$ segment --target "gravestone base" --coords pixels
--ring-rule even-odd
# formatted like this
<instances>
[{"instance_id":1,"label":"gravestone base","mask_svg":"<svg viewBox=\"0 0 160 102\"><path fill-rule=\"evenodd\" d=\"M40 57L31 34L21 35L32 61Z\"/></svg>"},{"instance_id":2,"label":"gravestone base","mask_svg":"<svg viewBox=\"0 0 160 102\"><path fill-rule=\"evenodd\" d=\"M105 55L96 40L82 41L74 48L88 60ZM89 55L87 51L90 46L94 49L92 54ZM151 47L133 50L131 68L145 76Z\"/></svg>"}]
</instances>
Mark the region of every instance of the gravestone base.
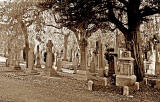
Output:
<instances>
[{"instance_id":1,"label":"gravestone base","mask_svg":"<svg viewBox=\"0 0 160 102\"><path fill-rule=\"evenodd\" d=\"M14 70L21 70L21 67L19 66L14 66Z\"/></svg>"},{"instance_id":2,"label":"gravestone base","mask_svg":"<svg viewBox=\"0 0 160 102\"><path fill-rule=\"evenodd\" d=\"M30 69L26 68L28 69L24 72L27 74L32 75L38 75L41 74L37 72L39 71L32 69Z\"/></svg>"},{"instance_id":3,"label":"gravestone base","mask_svg":"<svg viewBox=\"0 0 160 102\"><path fill-rule=\"evenodd\" d=\"M116 86L131 86L135 84L136 80L136 76L134 75L129 76L125 75L116 75Z\"/></svg>"},{"instance_id":4,"label":"gravestone base","mask_svg":"<svg viewBox=\"0 0 160 102\"><path fill-rule=\"evenodd\" d=\"M97 86L107 86L108 84L108 78L96 76L89 75L88 78L88 80L92 80L94 85Z\"/></svg>"},{"instance_id":5,"label":"gravestone base","mask_svg":"<svg viewBox=\"0 0 160 102\"><path fill-rule=\"evenodd\" d=\"M77 74L83 75L87 75L87 71L85 70L77 70Z\"/></svg>"},{"instance_id":6,"label":"gravestone base","mask_svg":"<svg viewBox=\"0 0 160 102\"><path fill-rule=\"evenodd\" d=\"M83 76L82 80L87 80L88 79L87 75L88 77L88 71L84 70L77 70L77 73L75 73L81 76Z\"/></svg>"},{"instance_id":7,"label":"gravestone base","mask_svg":"<svg viewBox=\"0 0 160 102\"><path fill-rule=\"evenodd\" d=\"M104 69L99 69L98 72L98 76L100 77L104 77L105 74L104 71L105 73Z\"/></svg>"},{"instance_id":8,"label":"gravestone base","mask_svg":"<svg viewBox=\"0 0 160 102\"><path fill-rule=\"evenodd\" d=\"M47 69L45 73L47 75L45 76L52 77L56 77L60 76L54 69L50 68L48 69Z\"/></svg>"},{"instance_id":9,"label":"gravestone base","mask_svg":"<svg viewBox=\"0 0 160 102\"><path fill-rule=\"evenodd\" d=\"M42 65L38 64L37 63L36 68L41 68L41 66Z\"/></svg>"}]
</instances>

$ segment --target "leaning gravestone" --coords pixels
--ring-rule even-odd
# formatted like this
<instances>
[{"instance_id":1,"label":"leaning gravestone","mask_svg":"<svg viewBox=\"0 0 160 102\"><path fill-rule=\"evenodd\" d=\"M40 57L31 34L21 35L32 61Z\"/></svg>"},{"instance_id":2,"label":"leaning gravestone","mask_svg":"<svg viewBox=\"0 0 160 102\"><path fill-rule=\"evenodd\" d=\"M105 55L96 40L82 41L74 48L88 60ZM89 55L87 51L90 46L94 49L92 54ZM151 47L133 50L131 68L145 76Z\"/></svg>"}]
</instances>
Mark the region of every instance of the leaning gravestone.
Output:
<instances>
[{"instance_id":1,"label":"leaning gravestone","mask_svg":"<svg viewBox=\"0 0 160 102\"><path fill-rule=\"evenodd\" d=\"M53 56L54 58L52 51L53 44L51 40L49 40L47 44L47 54L46 63L45 67L47 76L51 77L56 76L59 74L55 71L56 70L52 68L53 64Z\"/></svg>"}]
</instances>

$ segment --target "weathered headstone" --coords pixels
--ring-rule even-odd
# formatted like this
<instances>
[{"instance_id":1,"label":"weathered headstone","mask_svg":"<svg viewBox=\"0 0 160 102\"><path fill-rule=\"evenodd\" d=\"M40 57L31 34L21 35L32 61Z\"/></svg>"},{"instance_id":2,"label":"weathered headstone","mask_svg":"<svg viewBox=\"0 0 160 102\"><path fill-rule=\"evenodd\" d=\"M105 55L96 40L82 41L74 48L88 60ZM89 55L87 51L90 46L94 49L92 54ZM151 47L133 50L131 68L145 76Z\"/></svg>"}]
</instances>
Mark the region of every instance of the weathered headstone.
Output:
<instances>
[{"instance_id":1,"label":"weathered headstone","mask_svg":"<svg viewBox=\"0 0 160 102\"><path fill-rule=\"evenodd\" d=\"M80 51L81 59L80 64L80 68L81 69L77 70L77 74L83 75L85 77L84 80L87 80L88 69L87 66L87 47L88 43L86 39L84 37L81 41L80 46Z\"/></svg>"},{"instance_id":2,"label":"weathered headstone","mask_svg":"<svg viewBox=\"0 0 160 102\"><path fill-rule=\"evenodd\" d=\"M57 58L57 71L62 72L62 62L61 58Z\"/></svg>"},{"instance_id":3,"label":"weathered headstone","mask_svg":"<svg viewBox=\"0 0 160 102\"><path fill-rule=\"evenodd\" d=\"M20 49L15 45L15 50L14 48L15 54L14 69L17 70L21 70L20 64L18 63L20 63L19 58L20 53Z\"/></svg>"},{"instance_id":4,"label":"weathered headstone","mask_svg":"<svg viewBox=\"0 0 160 102\"><path fill-rule=\"evenodd\" d=\"M90 70L88 70L92 73L96 73L96 69L95 60L94 61L95 57L94 59L95 55L93 55L92 60L90 66Z\"/></svg>"},{"instance_id":5,"label":"weathered headstone","mask_svg":"<svg viewBox=\"0 0 160 102\"><path fill-rule=\"evenodd\" d=\"M91 63L91 53L89 49L87 57L87 66L90 67Z\"/></svg>"},{"instance_id":6,"label":"weathered headstone","mask_svg":"<svg viewBox=\"0 0 160 102\"><path fill-rule=\"evenodd\" d=\"M108 76L112 76L117 73L117 53L113 51L115 50L112 48L108 48L106 51L105 55L106 59L108 62Z\"/></svg>"},{"instance_id":7,"label":"weathered headstone","mask_svg":"<svg viewBox=\"0 0 160 102\"><path fill-rule=\"evenodd\" d=\"M99 49L98 53L99 51L99 63L98 61L99 65L99 69L98 74L100 77L104 77L104 66L105 68L104 63L104 56L103 49L103 45L101 41L100 39L98 43L99 45L98 51Z\"/></svg>"},{"instance_id":8,"label":"weathered headstone","mask_svg":"<svg viewBox=\"0 0 160 102\"><path fill-rule=\"evenodd\" d=\"M86 71L87 67L87 47L88 43L86 39L85 38L81 41L80 46L81 51L80 49L81 57L80 66L80 70L82 70Z\"/></svg>"},{"instance_id":9,"label":"weathered headstone","mask_svg":"<svg viewBox=\"0 0 160 102\"><path fill-rule=\"evenodd\" d=\"M47 44L47 54L46 63L45 67L47 72L47 76L51 77L56 76L59 74L55 71L56 70L52 68L53 64L53 55L52 50L53 44L51 40L49 40Z\"/></svg>"},{"instance_id":10,"label":"weathered headstone","mask_svg":"<svg viewBox=\"0 0 160 102\"><path fill-rule=\"evenodd\" d=\"M134 59L131 57L131 53L129 51L125 51L122 53L122 57L120 58L119 59L119 64L117 65L119 65L118 69L119 67L116 77L116 86L127 86L134 85L136 81L136 76L134 74L134 67L133 63Z\"/></svg>"},{"instance_id":11,"label":"weathered headstone","mask_svg":"<svg viewBox=\"0 0 160 102\"><path fill-rule=\"evenodd\" d=\"M28 53L28 64L27 73L33 74L37 74L37 72L34 68L34 62L35 58L34 51L34 45L30 44L30 47Z\"/></svg>"}]
</instances>

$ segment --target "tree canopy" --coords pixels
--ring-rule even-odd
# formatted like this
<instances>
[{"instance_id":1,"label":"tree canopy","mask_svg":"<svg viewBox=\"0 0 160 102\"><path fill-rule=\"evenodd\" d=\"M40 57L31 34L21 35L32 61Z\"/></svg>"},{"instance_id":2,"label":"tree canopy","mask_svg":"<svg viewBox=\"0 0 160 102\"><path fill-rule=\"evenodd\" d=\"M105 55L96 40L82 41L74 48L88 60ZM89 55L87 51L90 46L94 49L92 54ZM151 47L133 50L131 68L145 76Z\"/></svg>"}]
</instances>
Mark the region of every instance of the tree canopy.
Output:
<instances>
[{"instance_id":1,"label":"tree canopy","mask_svg":"<svg viewBox=\"0 0 160 102\"><path fill-rule=\"evenodd\" d=\"M45 9L52 9L54 14L59 14L54 16L57 22L61 24L61 26L64 26L69 28L73 27L77 28L82 27L88 31L90 31L89 32L97 30L94 28L103 28L103 27L107 28L106 26L102 26L102 23L110 22L116 25L116 26L120 31L126 35L128 35L129 31L135 27L131 27L137 22L140 23L145 20L146 20L146 17L155 14L160 13L160 1L158 0L46 0L46 2L41 3L40 6L41 7Z\"/></svg>"},{"instance_id":2,"label":"tree canopy","mask_svg":"<svg viewBox=\"0 0 160 102\"><path fill-rule=\"evenodd\" d=\"M113 30L117 28L122 32L125 37L126 43L126 48L132 52L132 57L136 58L135 59L135 73L137 76L138 80L142 80L144 75L143 63L141 45L140 30L140 26L143 22L148 20L148 16L150 16L156 14L160 14L160 1L158 0L47 0L44 2L39 4L39 8L40 7L44 9L51 9L54 14L53 18L54 17L56 21L60 26L58 27L66 27L71 30L80 31L84 37L89 37L91 34L99 29L107 29L111 30L110 23L114 24L114 28L112 27Z\"/></svg>"}]
</instances>

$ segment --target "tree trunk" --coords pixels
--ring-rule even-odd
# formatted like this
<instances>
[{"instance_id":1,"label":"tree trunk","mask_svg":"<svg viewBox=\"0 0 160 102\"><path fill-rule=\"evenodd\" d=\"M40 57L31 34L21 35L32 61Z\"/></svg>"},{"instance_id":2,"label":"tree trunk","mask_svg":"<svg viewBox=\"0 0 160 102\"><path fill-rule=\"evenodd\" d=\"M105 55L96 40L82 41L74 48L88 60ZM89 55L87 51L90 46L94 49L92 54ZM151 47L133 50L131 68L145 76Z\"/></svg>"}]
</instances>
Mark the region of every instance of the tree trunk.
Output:
<instances>
[{"instance_id":1,"label":"tree trunk","mask_svg":"<svg viewBox=\"0 0 160 102\"><path fill-rule=\"evenodd\" d=\"M135 31L131 31L132 38L131 38L132 40L127 42L126 45L127 43L127 49L131 51L132 57L135 59L134 64L134 72L137 77L137 81L142 81L144 76L144 65L143 61L144 63L142 56L143 55L141 45L141 40L140 36L139 25L138 26L137 24L136 29Z\"/></svg>"}]
</instances>

